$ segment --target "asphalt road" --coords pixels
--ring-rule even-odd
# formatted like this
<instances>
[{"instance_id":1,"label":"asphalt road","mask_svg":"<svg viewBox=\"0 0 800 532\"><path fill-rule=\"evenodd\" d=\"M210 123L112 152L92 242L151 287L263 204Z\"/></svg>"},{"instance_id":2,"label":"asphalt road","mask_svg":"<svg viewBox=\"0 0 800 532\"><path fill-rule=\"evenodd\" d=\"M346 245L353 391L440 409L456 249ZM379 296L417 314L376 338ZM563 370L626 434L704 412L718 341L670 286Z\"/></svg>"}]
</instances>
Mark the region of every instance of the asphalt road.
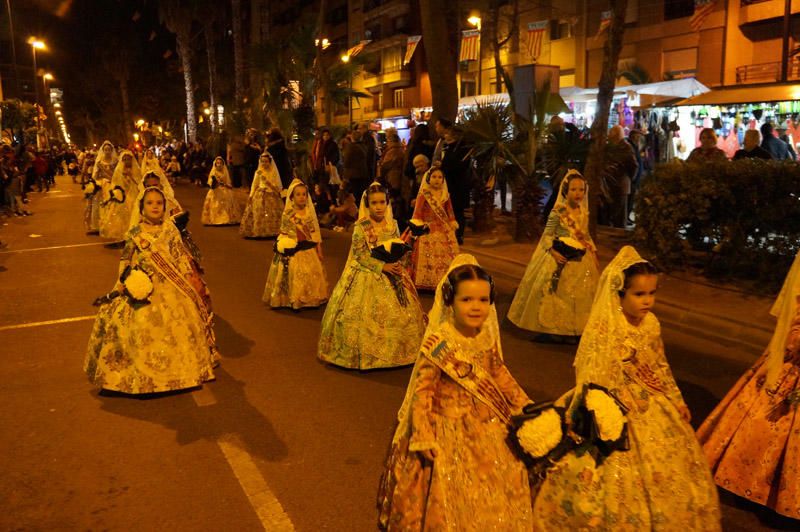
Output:
<instances>
[{"instance_id":1,"label":"asphalt road","mask_svg":"<svg viewBox=\"0 0 800 532\"><path fill-rule=\"evenodd\" d=\"M217 336L223 359L216 381L199 390L146 400L100 396L83 375L82 364L95 310L90 302L113 287L120 251L104 247L100 238L83 234L82 199L79 187L62 179L48 194L31 194L32 217L5 219L0 238L10 246L0 253L0 450L0 530L299 530L374 531L376 489L410 368L363 373L321 365L315 356L322 310L275 312L260 302L272 249L272 242L243 240L235 227L201 227L198 216L205 191L188 185L177 186L177 198L194 214L190 227L202 253L217 316ZM667 356L697 424L759 354L734 346L721 346L665 329ZM503 346L509 368L535 401L555 398L572 386L574 346L539 345L507 323L503 326ZM797 522L780 518L723 493L725 530L797 529ZM325 233L325 267L332 286L337 281L347 254L349 234ZM517 282L498 262L487 266L497 278L499 315L506 313ZM427 309L433 297L422 296Z\"/></svg>"}]
</instances>

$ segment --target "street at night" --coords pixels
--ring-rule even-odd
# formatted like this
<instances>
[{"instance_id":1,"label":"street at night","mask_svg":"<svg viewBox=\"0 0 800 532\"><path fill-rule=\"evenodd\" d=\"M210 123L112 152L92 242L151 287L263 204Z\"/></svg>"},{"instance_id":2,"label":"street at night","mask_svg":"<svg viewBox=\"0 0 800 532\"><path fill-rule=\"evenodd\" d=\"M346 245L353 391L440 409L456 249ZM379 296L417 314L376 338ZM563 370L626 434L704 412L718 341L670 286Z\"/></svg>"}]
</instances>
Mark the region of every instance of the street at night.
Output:
<instances>
[{"instance_id":1,"label":"street at night","mask_svg":"<svg viewBox=\"0 0 800 532\"><path fill-rule=\"evenodd\" d=\"M217 316L217 336L223 359L215 380L199 389L146 400L100 395L81 371L95 310L90 302L110 289L118 268L119 249L106 249L98 237L84 236L81 226L82 196L80 187L62 180L50 193L31 195L35 216L10 220L2 232L10 247L0 253L1 283L0 338L5 361L0 370L2 411L2 472L0 527L5 530L251 530L375 530L376 524L375 496L394 423L409 378L410 368L364 372L342 370L320 363L315 356L323 310L273 311L260 300L274 241L242 240L236 227L203 227L194 220L189 226L201 250ZM667 356L695 421L702 419L759 354L733 345L724 346L668 329L664 331ZM554 399L574 385L572 365L575 347L535 343L512 325L503 326L503 345L508 367L534 400ZM730 531L791 529L791 524L723 495L723 526ZM349 235L325 231L325 270L332 283L340 276L349 245ZM503 261L488 266L499 284L498 312L504 316L516 285L518 272L495 270ZM199 211L203 190L186 184L176 187L176 195L192 213ZM427 309L432 297L423 296Z\"/></svg>"}]
</instances>

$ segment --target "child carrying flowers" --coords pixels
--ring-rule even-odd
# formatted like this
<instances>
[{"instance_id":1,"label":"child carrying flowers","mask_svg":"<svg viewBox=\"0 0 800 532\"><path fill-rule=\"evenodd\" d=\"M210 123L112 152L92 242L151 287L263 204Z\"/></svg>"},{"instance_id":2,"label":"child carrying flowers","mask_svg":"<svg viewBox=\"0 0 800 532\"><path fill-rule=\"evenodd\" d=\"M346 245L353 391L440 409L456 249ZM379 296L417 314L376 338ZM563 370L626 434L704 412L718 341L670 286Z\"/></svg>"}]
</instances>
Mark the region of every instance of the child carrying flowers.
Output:
<instances>
[{"instance_id":1,"label":"child carrying flowers","mask_svg":"<svg viewBox=\"0 0 800 532\"><path fill-rule=\"evenodd\" d=\"M531 502L528 475L525 466L512 452L507 442L511 417L531 401L504 365L494 301L493 280L470 255L458 255L438 285L425 336L398 418L398 423L381 483L378 499L379 527L388 530L477 530L533 531Z\"/></svg>"}]
</instances>

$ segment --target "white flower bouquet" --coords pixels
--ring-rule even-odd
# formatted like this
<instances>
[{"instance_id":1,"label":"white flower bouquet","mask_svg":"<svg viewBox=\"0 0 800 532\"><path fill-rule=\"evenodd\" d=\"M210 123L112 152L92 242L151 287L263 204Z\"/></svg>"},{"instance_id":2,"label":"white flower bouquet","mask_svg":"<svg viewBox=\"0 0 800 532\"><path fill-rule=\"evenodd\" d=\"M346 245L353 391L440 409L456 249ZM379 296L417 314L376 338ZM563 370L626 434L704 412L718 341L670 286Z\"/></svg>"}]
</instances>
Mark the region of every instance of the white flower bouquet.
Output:
<instances>
[{"instance_id":1,"label":"white flower bouquet","mask_svg":"<svg viewBox=\"0 0 800 532\"><path fill-rule=\"evenodd\" d=\"M122 281L126 293L134 303L149 303L154 287L150 276L139 268L132 268Z\"/></svg>"},{"instance_id":2,"label":"white flower bouquet","mask_svg":"<svg viewBox=\"0 0 800 532\"><path fill-rule=\"evenodd\" d=\"M587 390L585 397L585 404L586 408L594 417L595 424L599 438L605 442L612 442L616 441L621 437L626 425L626 418L618 402L607 393L597 388L591 388Z\"/></svg>"},{"instance_id":3,"label":"white flower bouquet","mask_svg":"<svg viewBox=\"0 0 800 532\"><path fill-rule=\"evenodd\" d=\"M109 191L109 199L104 203L108 203L112 201L119 203L124 203L126 196L125 192L123 188L119 186L115 186L114 188Z\"/></svg>"},{"instance_id":4,"label":"white flower bouquet","mask_svg":"<svg viewBox=\"0 0 800 532\"><path fill-rule=\"evenodd\" d=\"M84 195L87 199L93 197L96 193L100 191L100 187L94 180L90 178L90 180L83 186Z\"/></svg>"},{"instance_id":5,"label":"white flower bouquet","mask_svg":"<svg viewBox=\"0 0 800 532\"><path fill-rule=\"evenodd\" d=\"M408 227L411 233L415 237L423 236L430 233L430 226L420 219L413 218L409 220Z\"/></svg>"},{"instance_id":6,"label":"white flower bouquet","mask_svg":"<svg viewBox=\"0 0 800 532\"><path fill-rule=\"evenodd\" d=\"M593 383L585 384L582 390L575 392L581 394L577 408L572 409L571 416L571 433L575 437L578 448L590 453L598 464L614 452L629 450L630 446L628 434L627 417L628 408L610 391L604 387Z\"/></svg>"},{"instance_id":7,"label":"white flower bouquet","mask_svg":"<svg viewBox=\"0 0 800 532\"><path fill-rule=\"evenodd\" d=\"M298 241L286 235L279 235L276 241L276 248L279 253L284 254L288 251L292 251L297 247Z\"/></svg>"},{"instance_id":8,"label":"white flower bouquet","mask_svg":"<svg viewBox=\"0 0 800 532\"><path fill-rule=\"evenodd\" d=\"M532 458L537 459L543 458L560 444L563 438L562 417L557 408L551 407L543 410L535 417L523 420L516 430L516 437L522 450Z\"/></svg>"}]
</instances>

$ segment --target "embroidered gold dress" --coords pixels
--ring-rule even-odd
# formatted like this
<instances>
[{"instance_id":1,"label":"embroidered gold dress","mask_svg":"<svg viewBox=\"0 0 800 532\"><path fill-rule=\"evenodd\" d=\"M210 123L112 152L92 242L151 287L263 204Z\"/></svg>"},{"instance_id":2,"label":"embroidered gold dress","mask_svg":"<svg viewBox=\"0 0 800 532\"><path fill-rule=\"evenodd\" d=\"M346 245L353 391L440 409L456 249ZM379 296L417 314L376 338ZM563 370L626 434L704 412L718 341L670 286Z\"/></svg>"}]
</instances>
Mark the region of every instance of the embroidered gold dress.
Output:
<instances>
[{"instance_id":1,"label":"embroidered gold dress","mask_svg":"<svg viewBox=\"0 0 800 532\"><path fill-rule=\"evenodd\" d=\"M431 233L418 237L415 241L410 263L410 273L415 285L419 289L433 290L447 271L450 264L460 251L455 233L457 225L448 192L444 188L440 195L424 183L416 200L413 218L420 220L428 225Z\"/></svg>"},{"instance_id":2,"label":"embroidered gold dress","mask_svg":"<svg viewBox=\"0 0 800 532\"><path fill-rule=\"evenodd\" d=\"M274 308L285 307L296 309L307 307L317 307L328 301L329 287L324 269L315 246L313 248L300 250L289 256L275 251L270 267L262 300ZM301 213L292 208L282 214L281 235L299 242L320 242L319 228L313 211L313 207L309 206Z\"/></svg>"},{"instance_id":3,"label":"embroidered gold dress","mask_svg":"<svg viewBox=\"0 0 800 532\"><path fill-rule=\"evenodd\" d=\"M559 202L551 212L537 248L533 254L511 304L507 315L510 321L521 328L542 333L573 336L581 335L589 316L599 277L595 248L588 231L588 216L582 215L578 220L569 213L563 202ZM549 252L556 237L569 237L585 243L588 250L581 260L567 262L560 275L556 291L552 292L552 278L559 265Z\"/></svg>"},{"instance_id":4,"label":"embroidered gold dress","mask_svg":"<svg viewBox=\"0 0 800 532\"><path fill-rule=\"evenodd\" d=\"M92 383L101 388L132 394L162 392L195 387L214 378L212 363L214 355L210 342L207 316L201 297L192 286L193 271L179 232L172 223L166 222L154 232L145 232L139 224L129 231L120 264L120 272L127 266L136 267L148 274L153 284L153 291L148 305L133 304L126 296L117 297L100 307L89 342L84 370Z\"/></svg>"},{"instance_id":5,"label":"embroidered gold dress","mask_svg":"<svg viewBox=\"0 0 800 532\"><path fill-rule=\"evenodd\" d=\"M577 390L587 383L597 384L611 390L629 410L626 416L630 446L629 451L615 451L597 466L589 453L569 453L548 470L534 501L534 524L536 530L557 531L592 530L635 531L721 531L718 497L705 457L690 424L681 417L680 410L685 404L665 358L659 321L649 312L637 327L629 323L620 309L618 291L623 285L624 269L643 260L631 247L625 246L604 272L597 297L575 361Z\"/></svg>"},{"instance_id":6,"label":"embroidered gold dress","mask_svg":"<svg viewBox=\"0 0 800 532\"><path fill-rule=\"evenodd\" d=\"M261 163L254 176L250 192L240 226L240 235L249 238L275 237L281 230L281 220L284 203L281 198L282 187L278 171L271 159L268 164Z\"/></svg>"},{"instance_id":7,"label":"embroidered gold dress","mask_svg":"<svg viewBox=\"0 0 800 532\"><path fill-rule=\"evenodd\" d=\"M100 226L107 213L107 201L111 186L111 182L118 160L115 153L109 161L102 159L102 152L98 152L98 156L93 169L92 178L95 182L99 190L90 200L87 205L87 211L85 216L87 231L100 231Z\"/></svg>"},{"instance_id":8,"label":"embroidered gold dress","mask_svg":"<svg viewBox=\"0 0 800 532\"><path fill-rule=\"evenodd\" d=\"M452 311L443 305L439 291L430 316L431 322L412 375L404 402L398 414L398 424L381 481L378 496L379 525L382 529L402 531L533 531L531 500L528 476L525 466L511 451L507 443L509 419L531 401L509 372L502 359L496 314L493 310L476 338L466 338L452 326ZM432 451L436 454L432 462L419 453ZM465 257L474 265L472 256L458 255L457 261Z\"/></svg>"},{"instance_id":9,"label":"embroidered gold dress","mask_svg":"<svg viewBox=\"0 0 800 532\"><path fill-rule=\"evenodd\" d=\"M743 375L698 429L697 434L711 466L717 485L740 496L765 506L785 516L800 520L800 378L800 285L800 255L798 255L772 313L778 317L775 333L769 347L752 368Z\"/></svg>"},{"instance_id":10,"label":"embroidered gold dress","mask_svg":"<svg viewBox=\"0 0 800 532\"><path fill-rule=\"evenodd\" d=\"M415 288L406 271L392 279L382 272L383 262L371 256L371 249L390 239L399 238L397 222L386 220L376 229L368 218L363 218L354 225L350 254L342 275L333 291L322 321L318 355L320 360L343 367L365 370L409 365L415 362L424 329L424 316Z\"/></svg>"},{"instance_id":11,"label":"embroidered gold dress","mask_svg":"<svg viewBox=\"0 0 800 532\"><path fill-rule=\"evenodd\" d=\"M134 207L135 199L138 195L141 178L139 167L130 151L124 150L120 153L120 158L114 171L110 185L103 199L106 203L104 215L100 224L100 237L123 240L129 228L132 214L138 206ZM116 187L120 187L124 192L124 202L119 202L110 198ZM126 157L130 159L128 167L125 161Z\"/></svg>"},{"instance_id":12,"label":"embroidered gold dress","mask_svg":"<svg viewBox=\"0 0 800 532\"><path fill-rule=\"evenodd\" d=\"M239 223L242 215L241 206L232 187L232 183L226 165L219 169L213 164L207 182L209 187L213 187L208 192L204 201L201 219L203 225L234 225ZM215 162L222 159L218 157Z\"/></svg>"}]
</instances>

